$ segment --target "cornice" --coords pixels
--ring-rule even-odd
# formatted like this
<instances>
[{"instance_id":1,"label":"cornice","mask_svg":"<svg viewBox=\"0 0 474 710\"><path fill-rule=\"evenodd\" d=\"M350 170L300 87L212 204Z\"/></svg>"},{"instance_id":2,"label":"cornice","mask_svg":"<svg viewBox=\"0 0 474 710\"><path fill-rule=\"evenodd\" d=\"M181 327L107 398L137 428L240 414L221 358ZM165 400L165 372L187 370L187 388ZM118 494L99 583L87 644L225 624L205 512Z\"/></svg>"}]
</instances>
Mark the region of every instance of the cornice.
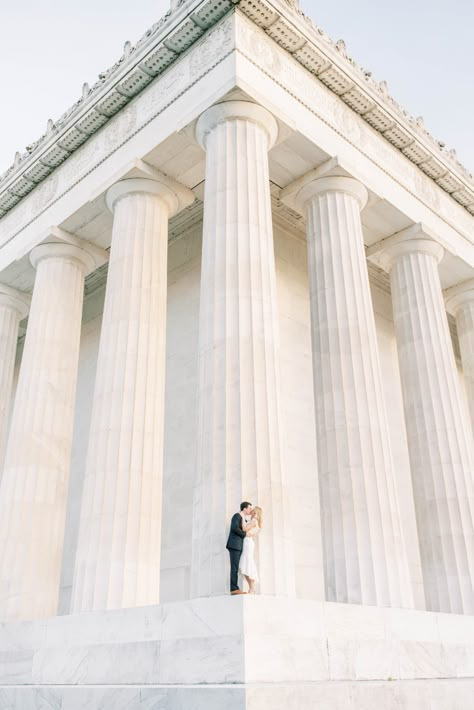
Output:
<instances>
[{"instance_id":1,"label":"cornice","mask_svg":"<svg viewBox=\"0 0 474 710\"><path fill-rule=\"evenodd\" d=\"M297 0L172 0L170 9L161 20L151 27L134 46L127 42L122 56L111 68L99 74L99 80L91 88L85 83L80 99L55 122L48 121L46 133L26 149L26 153L16 153L14 164L0 178L0 219L17 204L157 77L172 64L225 15L238 8L267 34L418 167L457 202L474 215L474 181L472 175L458 162L455 151L449 150L426 131L422 117L414 119L389 94L386 82L375 83L370 72L359 65L348 55L344 41L333 42L325 32L300 10Z\"/></svg>"},{"instance_id":2,"label":"cornice","mask_svg":"<svg viewBox=\"0 0 474 710\"><path fill-rule=\"evenodd\" d=\"M211 28L233 9L240 0L174 0L169 11L142 36L135 46L126 41L123 54L113 66L99 74L99 80L91 87L84 83L81 98L56 121L48 120L46 132L26 149L25 153L16 152L14 164L0 177L0 219L17 204L100 129L171 65Z\"/></svg>"},{"instance_id":3,"label":"cornice","mask_svg":"<svg viewBox=\"0 0 474 710\"><path fill-rule=\"evenodd\" d=\"M301 64L337 95L351 108L453 198L474 216L474 180L472 174L457 160L456 151L447 149L444 143L434 138L427 130L422 117L414 118L389 94L386 81L376 82L372 77L372 73L358 64L348 54L344 40L334 41L306 15L300 10L296 0L242 0L238 8L244 9L242 2L257 6L269 5L280 9L279 18L270 16L259 21L255 16L251 18L257 24Z\"/></svg>"}]
</instances>

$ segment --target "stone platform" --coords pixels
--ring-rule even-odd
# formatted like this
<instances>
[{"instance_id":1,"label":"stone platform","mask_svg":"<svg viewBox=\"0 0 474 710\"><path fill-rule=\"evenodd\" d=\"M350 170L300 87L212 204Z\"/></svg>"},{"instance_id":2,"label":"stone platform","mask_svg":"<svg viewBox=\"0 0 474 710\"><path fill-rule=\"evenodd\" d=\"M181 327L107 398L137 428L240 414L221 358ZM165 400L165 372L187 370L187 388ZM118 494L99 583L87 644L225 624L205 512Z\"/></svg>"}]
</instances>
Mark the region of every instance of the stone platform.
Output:
<instances>
[{"instance_id":1,"label":"stone platform","mask_svg":"<svg viewBox=\"0 0 474 710\"><path fill-rule=\"evenodd\" d=\"M122 710L260 710L280 708L287 710L355 710L378 708L385 710L472 710L474 693L474 617L256 596L235 598L217 597L135 609L81 614L0 626L0 710Z\"/></svg>"}]
</instances>

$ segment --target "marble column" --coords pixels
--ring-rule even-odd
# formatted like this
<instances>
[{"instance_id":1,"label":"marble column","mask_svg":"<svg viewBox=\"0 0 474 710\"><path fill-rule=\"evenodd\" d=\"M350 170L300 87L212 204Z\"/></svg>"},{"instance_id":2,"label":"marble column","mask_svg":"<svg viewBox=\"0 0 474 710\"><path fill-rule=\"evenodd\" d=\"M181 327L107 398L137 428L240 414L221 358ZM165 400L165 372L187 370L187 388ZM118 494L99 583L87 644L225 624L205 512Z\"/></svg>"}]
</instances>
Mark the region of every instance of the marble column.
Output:
<instances>
[{"instance_id":1,"label":"marble column","mask_svg":"<svg viewBox=\"0 0 474 710\"><path fill-rule=\"evenodd\" d=\"M0 283L0 481L10 412L14 369L20 320L26 317L31 300L30 296Z\"/></svg>"},{"instance_id":2,"label":"marble column","mask_svg":"<svg viewBox=\"0 0 474 710\"><path fill-rule=\"evenodd\" d=\"M474 278L457 285L445 291L445 300L447 309L455 316L460 349L463 373L468 405L471 419L472 429L474 433Z\"/></svg>"},{"instance_id":3,"label":"marble column","mask_svg":"<svg viewBox=\"0 0 474 710\"><path fill-rule=\"evenodd\" d=\"M119 181L107 192L107 204L114 214L112 240L94 393L72 598L72 611L100 610L148 605L159 602L160 574L164 399L167 285L168 219L195 199L192 192L163 176L159 180L136 178Z\"/></svg>"},{"instance_id":4,"label":"marble column","mask_svg":"<svg viewBox=\"0 0 474 710\"><path fill-rule=\"evenodd\" d=\"M45 243L33 249L29 258L37 271L34 286L28 325L6 452L4 470L0 488L0 621L46 618L56 614L57 608L71 450L85 273L94 266L94 260L87 249L63 243Z\"/></svg>"},{"instance_id":5,"label":"marble column","mask_svg":"<svg viewBox=\"0 0 474 710\"><path fill-rule=\"evenodd\" d=\"M460 384L454 358L437 264L443 256L443 248L415 226L387 240L379 260L390 272L394 321L398 352L410 459L426 601L428 610L461 613L474 613L474 489L471 433L465 425L461 401Z\"/></svg>"},{"instance_id":6,"label":"marble column","mask_svg":"<svg viewBox=\"0 0 474 710\"><path fill-rule=\"evenodd\" d=\"M309 272L318 463L327 598L331 601L383 606L412 606L413 602L399 513L375 326L364 247L360 212L367 202L368 195L365 187L352 178L335 176L315 178L309 177L298 186L296 205L307 221L308 267Z\"/></svg>"},{"instance_id":7,"label":"marble column","mask_svg":"<svg viewBox=\"0 0 474 710\"><path fill-rule=\"evenodd\" d=\"M194 503L191 591L193 597L223 594L228 590L227 553L225 547L231 515L237 511L242 499L263 507L264 521L259 541L260 592L269 594L294 595L294 562L288 522L289 496L286 484L284 453L285 444L280 399L279 330L268 161L268 151L277 139L278 125L273 116L260 106L246 102L232 101L213 106L200 117L196 130L197 139L206 151L206 181L205 186L200 316L197 478Z\"/></svg>"}]
</instances>

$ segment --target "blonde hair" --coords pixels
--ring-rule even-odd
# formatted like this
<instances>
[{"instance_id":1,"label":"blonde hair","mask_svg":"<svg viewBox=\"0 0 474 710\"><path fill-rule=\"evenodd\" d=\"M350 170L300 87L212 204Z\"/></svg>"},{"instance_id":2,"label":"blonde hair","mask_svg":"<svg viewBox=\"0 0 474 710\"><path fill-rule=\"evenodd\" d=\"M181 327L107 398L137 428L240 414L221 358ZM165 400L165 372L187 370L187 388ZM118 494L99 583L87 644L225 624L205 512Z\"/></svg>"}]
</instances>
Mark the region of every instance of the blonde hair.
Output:
<instances>
[{"instance_id":1,"label":"blonde hair","mask_svg":"<svg viewBox=\"0 0 474 710\"><path fill-rule=\"evenodd\" d=\"M262 521L263 513L262 508L258 507L260 506L255 506L254 508L255 516L257 520L259 528L262 528Z\"/></svg>"}]
</instances>

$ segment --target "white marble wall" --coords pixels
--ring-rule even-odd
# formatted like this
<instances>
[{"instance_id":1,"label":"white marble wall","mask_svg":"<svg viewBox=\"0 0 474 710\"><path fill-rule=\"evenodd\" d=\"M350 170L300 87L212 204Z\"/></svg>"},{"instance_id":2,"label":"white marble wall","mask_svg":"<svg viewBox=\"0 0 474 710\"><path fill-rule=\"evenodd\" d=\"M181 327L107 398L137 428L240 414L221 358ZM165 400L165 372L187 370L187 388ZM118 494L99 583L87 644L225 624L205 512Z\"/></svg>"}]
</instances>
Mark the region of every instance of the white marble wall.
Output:
<instances>
[{"instance_id":1,"label":"white marble wall","mask_svg":"<svg viewBox=\"0 0 474 710\"><path fill-rule=\"evenodd\" d=\"M316 474L317 466L311 346L311 335L306 242L299 238L291 237L275 225L274 235L281 338L282 408L285 418L287 445L286 457L288 482L291 494L289 505L294 535L296 595L301 598L324 599L322 546L320 536L319 492Z\"/></svg>"},{"instance_id":2,"label":"white marble wall","mask_svg":"<svg viewBox=\"0 0 474 710\"><path fill-rule=\"evenodd\" d=\"M162 558L162 602L189 598L192 524L192 489L195 464L196 401L201 229L197 229L171 242L169 250L167 361L165 423L163 535ZM284 232L275 224L275 245L282 348L282 404L287 426L287 447L288 477L292 491L289 510L295 535L296 584L298 598L322 598L322 552L318 537L319 507L316 473L316 452L312 376L309 301L305 242ZM104 296L103 288L85 299L69 501L62 574L59 613L66 614L69 608L86 449ZM383 375L391 428L392 446L412 580L417 608L423 608L423 595L399 377L390 301L385 293L374 287L372 291Z\"/></svg>"},{"instance_id":3,"label":"white marble wall","mask_svg":"<svg viewBox=\"0 0 474 710\"><path fill-rule=\"evenodd\" d=\"M161 598L163 602L190 598L190 577L193 493L196 455L197 399L197 361L200 277L201 231L200 230L170 244L169 252L167 349L165 407L163 521Z\"/></svg>"}]
</instances>

